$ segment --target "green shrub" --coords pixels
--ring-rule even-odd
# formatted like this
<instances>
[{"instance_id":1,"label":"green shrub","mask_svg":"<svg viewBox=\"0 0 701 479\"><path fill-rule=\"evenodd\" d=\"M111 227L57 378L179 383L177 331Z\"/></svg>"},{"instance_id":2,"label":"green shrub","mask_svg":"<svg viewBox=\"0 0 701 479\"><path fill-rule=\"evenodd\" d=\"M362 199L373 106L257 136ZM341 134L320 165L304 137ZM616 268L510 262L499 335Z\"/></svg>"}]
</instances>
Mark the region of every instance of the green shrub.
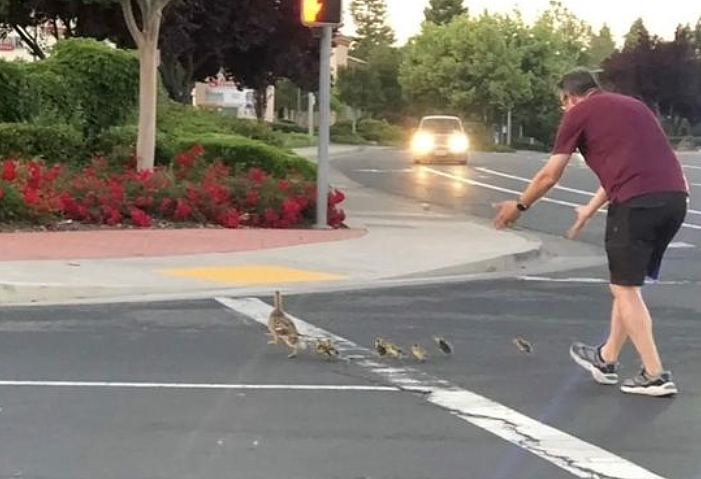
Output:
<instances>
[{"instance_id":1,"label":"green shrub","mask_svg":"<svg viewBox=\"0 0 701 479\"><path fill-rule=\"evenodd\" d=\"M512 145L514 149L519 150L523 150L543 152L548 152L549 148L542 142L536 139L519 138L519 139L514 140Z\"/></svg>"},{"instance_id":2,"label":"green shrub","mask_svg":"<svg viewBox=\"0 0 701 479\"><path fill-rule=\"evenodd\" d=\"M355 145L367 145L368 141L361 137L351 133L347 134L331 134L331 142L336 144Z\"/></svg>"},{"instance_id":3,"label":"green shrub","mask_svg":"<svg viewBox=\"0 0 701 479\"><path fill-rule=\"evenodd\" d=\"M128 161L133 157L136 147L138 136L138 127L135 125L125 125L112 128L101 133L90 145L90 152L95 155L103 156L117 163L123 163ZM159 131L156 136L156 154L155 156L157 165L169 165L178 152L175 142L164 133Z\"/></svg>"},{"instance_id":4,"label":"green shrub","mask_svg":"<svg viewBox=\"0 0 701 479\"><path fill-rule=\"evenodd\" d=\"M30 85L29 90L31 97L31 118L33 122L43 124L64 123L72 125L81 130L86 121L83 105L74 102L69 82L64 76L49 68L42 62L35 62L26 65L27 77Z\"/></svg>"},{"instance_id":5,"label":"green shrub","mask_svg":"<svg viewBox=\"0 0 701 479\"><path fill-rule=\"evenodd\" d=\"M23 198L21 193L17 190L15 186L0 180L0 223L5 223L26 220L29 215L29 210Z\"/></svg>"},{"instance_id":6,"label":"green shrub","mask_svg":"<svg viewBox=\"0 0 701 479\"><path fill-rule=\"evenodd\" d=\"M318 144L316 137L311 137L307 134L297 133L277 133L282 144L286 148L293 149L298 148L302 148L314 146Z\"/></svg>"},{"instance_id":7,"label":"green shrub","mask_svg":"<svg viewBox=\"0 0 701 479\"><path fill-rule=\"evenodd\" d=\"M256 167L261 169L276 177L281 178L298 175L306 179L313 179L315 175L315 166L307 160L282 149L258 141L236 136L217 134L211 134L195 137L178 139L176 143L178 151L184 151L198 143L204 147L205 152L204 156L206 160L211 161L218 159L238 173L246 171L251 168Z\"/></svg>"},{"instance_id":8,"label":"green shrub","mask_svg":"<svg viewBox=\"0 0 701 479\"><path fill-rule=\"evenodd\" d=\"M18 122L29 121L35 113L32 111L30 85L24 64L0 60L0 122Z\"/></svg>"},{"instance_id":9,"label":"green shrub","mask_svg":"<svg viewBox=\"0 0 701 479\"><path fill-rule=\"evenodd\" d=\"M284 146L281 138L268 126L252 120L245 120L207 110L198 109L188 105L184 105L169 101L165 101L159 106L158 128L169 136L175 137L192 136L203 134L214 134L237 135L261 141L278 146Z\"/></svg>"},{"instance_id":10,"label":"green shrub","mask_svg":"<svg viewBox=\"0 0 701 479\"><path fill-rule=\"evenodd\" d=\"M85 145L81 134L73 126L57 124L48 126L25 123L5 123L0 125L0 157L15 157L24 159L41 158L54 162L63 162L76 165L83 164L88 158L85 149Z\"/></svg>"},{"instance_id":11,"label":"green shrub","mask_svg":"<svg viewBox=\"0 0 701 479\"><path fill-rule=\"evenodd\" d=\"M331 126L331 136L342 136L353 135L352 122L343 121L342 122L338 122Z\"/></svg>"},{"instance_id":12,"label":"green shrub","mask_svg":"<svg viewBox=\"0 0 701 479\"><path fill-rule=\"evenodd\" d=\"M62 79L58 84L54 78L46 83L51 87L61 86L66 89L58 95L67 94L71 101L52 105L67 121L73 119L77 108L82 113L82 125L86 137L95 137L103 130L125 123L138 106L139 76L139 65L138 58L134 52L116 49L96 40L80 38L72 38L57 43L50 57L40 62L35 69L42 73L48 71ZM44 101L48 102L57 97L55 92L44 91Z\"/></svg>"},{"instance_id":13,"label":"green shrub","mask_svg":"<svg viewBox=\"0 0 701 479\"><path fill-rule=\"evenodd\" d=\"M284 133L297 133L304 134L308 133L308 128L299 125L293 122L289 121L281 121L273 124L272 127L273 131L276 131Z\"/></svg>"},{"instance_id":14,"label":"green shrub","mask_svg":"<svg viewBox=\"0 0 701 479\"><path fill-rule=\"evenodd\" d=\"M370 142L374 142L385 145L396 145L405 142L407 138L407 134L402 128L391 125L385 121L369 119L365 119L358 122L357 129L358 134Z\"/></svg>"}]
</instances>

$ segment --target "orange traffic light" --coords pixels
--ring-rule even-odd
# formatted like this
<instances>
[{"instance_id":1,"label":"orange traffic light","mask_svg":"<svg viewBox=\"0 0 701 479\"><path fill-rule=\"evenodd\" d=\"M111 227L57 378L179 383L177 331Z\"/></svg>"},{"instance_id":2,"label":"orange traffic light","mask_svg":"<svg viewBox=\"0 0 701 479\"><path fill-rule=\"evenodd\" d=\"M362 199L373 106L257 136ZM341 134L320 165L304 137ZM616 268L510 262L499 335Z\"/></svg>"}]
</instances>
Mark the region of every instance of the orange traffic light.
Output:
<instances>
[{"instance_id":1,"label":"orange traffic light","mask_svg":"<svg viewBox=\"0 0 701 479\"><path fill-rule=\"evenodd\" d=\"M310 27L333 26L339 26L342 22L342 0L301 0L301 11L302 23L306 26Z\"/></svg>"}]
</instances>

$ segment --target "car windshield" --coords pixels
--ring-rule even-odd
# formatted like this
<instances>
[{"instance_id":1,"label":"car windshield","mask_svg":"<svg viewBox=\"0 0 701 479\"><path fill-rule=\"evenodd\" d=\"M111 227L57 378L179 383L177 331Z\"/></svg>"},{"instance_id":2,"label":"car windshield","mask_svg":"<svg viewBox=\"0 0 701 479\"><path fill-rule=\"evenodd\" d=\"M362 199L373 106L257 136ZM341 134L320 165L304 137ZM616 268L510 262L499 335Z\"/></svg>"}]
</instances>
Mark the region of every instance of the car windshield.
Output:
<instances>
[{"instance_id":1,"label":"car windshield","mask_svg":"<svg viewBox=\"0 0 701 479\"><path fill-rule=\"evenodd\" d=\"M457 131L462 131L461 124L458 119L450 118L430 118L423 121L421 127L422 130L429 131L435 133L451 133Z\"/></svg>"}]
</instances>

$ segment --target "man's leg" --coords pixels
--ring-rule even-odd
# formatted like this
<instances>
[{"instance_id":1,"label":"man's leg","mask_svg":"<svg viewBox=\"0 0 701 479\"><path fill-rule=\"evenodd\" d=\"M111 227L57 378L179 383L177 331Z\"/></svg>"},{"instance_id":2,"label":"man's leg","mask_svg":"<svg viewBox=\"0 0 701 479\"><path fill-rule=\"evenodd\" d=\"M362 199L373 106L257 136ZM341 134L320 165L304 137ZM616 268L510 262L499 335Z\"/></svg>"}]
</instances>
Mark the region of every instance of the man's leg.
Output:
<instances>
[{"instance_id":1,"label":"man's leg","mask_svg":"<svg viewBox=\"0 0 701 479\"><path fill-rule=\"evenodd\" d=\"M610 331L609 336L606 342L602 347L600 351L601 358L607 363L617 363L623 348L628 338L628 335L620 313L615 295L614 294L612 309Z\"/></svg>"},{"instance_id":2,"label":"man's leg","mask_svg":"<svg viewBox=\"0 0 701 479\"><path fill-rule=\"evenodd\" d=\"M655 341L652 328L652 319L642 296L640 287L634 286L624 286L612 285L611 287L622 325L625 329L625 333L619 330L618 335L627 333L636 348L646 372L650 377L656 377L662 373L663 369ZM607 352L616 353L615 342Z\"/></svg>"}]
</instances>

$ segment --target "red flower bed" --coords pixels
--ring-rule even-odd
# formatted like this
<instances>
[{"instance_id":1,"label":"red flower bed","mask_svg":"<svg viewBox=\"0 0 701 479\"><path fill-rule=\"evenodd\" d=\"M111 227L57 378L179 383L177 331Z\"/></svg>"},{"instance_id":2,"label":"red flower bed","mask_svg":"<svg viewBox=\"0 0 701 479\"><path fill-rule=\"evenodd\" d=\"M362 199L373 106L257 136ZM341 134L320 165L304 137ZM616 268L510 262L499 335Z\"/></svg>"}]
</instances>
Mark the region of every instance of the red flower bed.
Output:
<instances>
[{"instance_id":1,"label":"red flower bed","mask_svg":"<svg viewBox=\"0 0 701 479\"><path fill-rule=\"evenodd\" d=\"M40 161L22 162L12 159L5 159L0 166L0 222L21 221L40 225L66 219L88 224L117 226L126 224L147 228L158 222L214 224L227 228L251 227L268 228L306 227L313 223L316 205L316 187L313 183L297 179L282 180L273 178L260 169L252 169L243 177L232 176L228 168L219 162L207 164L201 161L204 151L200 146L195 147L177 156L173 168L158 168L153 171L137 172L133 167L119 172L109 168L107 161L101 158L94 159L91 165L79 171L72 171L61 165L48 166ZM330 226L337 228L342 226L346 216L340 206L345 197L341 191L334 190L329 193L327 206Z\"/></svg>"}]
</instances>

